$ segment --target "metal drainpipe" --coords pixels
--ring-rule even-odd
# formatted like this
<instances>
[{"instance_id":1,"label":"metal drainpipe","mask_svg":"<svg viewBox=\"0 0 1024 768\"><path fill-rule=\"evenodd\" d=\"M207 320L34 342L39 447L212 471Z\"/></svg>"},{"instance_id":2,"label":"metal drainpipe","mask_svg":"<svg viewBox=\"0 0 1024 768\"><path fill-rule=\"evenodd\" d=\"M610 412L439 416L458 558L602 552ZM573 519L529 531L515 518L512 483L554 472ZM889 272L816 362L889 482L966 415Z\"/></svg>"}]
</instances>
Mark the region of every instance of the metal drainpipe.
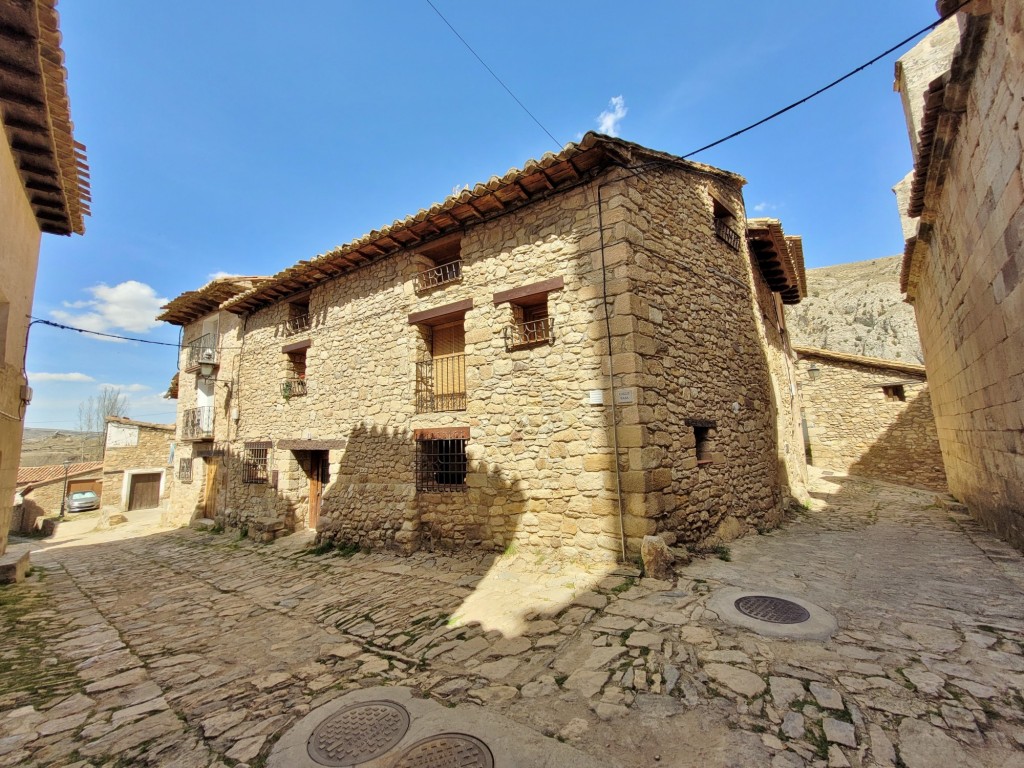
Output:
<instances>
[{"instance_id":1,"label":"metal drainpipe","mask_svg":"<svg viewBox=\"0 0 1024 768\"><path fill-rule=\"evenodd\" d=\"M610 312L608 304L607 273L602 207L603 209L602 187L612 183L619 183L620 179L613 182L600 183L597 188L598 223L599 227L599 245L601 257L602 283L602 295L606 330L611 404L612 428L611 430L615 473L615 488L618 510L621 562L626 564L627 560L623 504L621 488L621 473L619 462L618 425L613 363L612 338L610 326Z\"/></svg>"}]
</instances>

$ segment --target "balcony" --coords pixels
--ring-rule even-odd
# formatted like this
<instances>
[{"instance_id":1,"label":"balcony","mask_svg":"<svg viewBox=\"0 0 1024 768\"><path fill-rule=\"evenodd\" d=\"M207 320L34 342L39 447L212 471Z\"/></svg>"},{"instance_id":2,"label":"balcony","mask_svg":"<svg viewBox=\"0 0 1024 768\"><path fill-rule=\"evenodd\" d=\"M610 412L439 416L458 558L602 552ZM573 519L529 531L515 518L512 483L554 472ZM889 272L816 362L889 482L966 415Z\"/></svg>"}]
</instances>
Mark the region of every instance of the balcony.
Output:
<instances>
[{"instance_id":1,"label":"balcony","mask_svg":"<svg viewBox=\"0 0 1024 768\"><path fill-rule=\"evenodd\" d=\"M423 292L444 284L461 280L462 260L454 260L417 273L415 289L418 292Z\"/></svg>"},{"instance_id":2,"label":"balcony","mask_svg":"<svg viewBox=\"0 0 1024 768\"><path fill-rule=\"evenodd\" d=\"M505 345L507 350L521 348L543 343L554 343L554 325L552 317L544 317L538 319L521 323L514 323L508 326L504 330Z\"/></svg>"},{"instance_id":3,"label":"balcony","mask_svg":"<svg viewBox=\"0 0 1024 768\"><path fill-rule=\"evenodd\" d=\"M183 414L181 435L183 440L213 440L214 410L213 406L204 406L184 410Z\"/></svg>"},{"instance_id":4,"label":"balcony","mask_svg":"<svg viewBox=\"0 0 1024 768\"><path fill-rule=\"evenodd\" d=\"M457 354L420 361L416 365L416 412L422 413L465 410L467 406L465 379L465 354Z\"/></svg>"},{"instance_id":5,"label":"balcony","mask_svg":"<svg viewBox=\"0 0 1024 768\"><path fill-rule=\"evenodd\" d=\"M309 313L305 313L292 316L287 319L285 323L285 330L287 336L309 331L312 326L312 318Z\"/></svg>"},{"instance_id":6,"label":"balcony","mask_svg":"<svg viewBox=\"0 0 1024 768\"><path fill-rule=\"evenodd\" d=\"M306 378L298 377L284 379L281 383L281 392L283 397L287 400L293 397L305 396L308 392Z\"/></svg>"},{"instance_id":7,"label":"balcony","mask_svg":"<svg viewBox=\"0 0 1024 768\"><path fill-rule=\"evenodd\" d=\"M197 370L203 365L217 366L219 362L215 336L211 334L206 334L186 346L185 372L189 372Z\"/></svg>"}]
</instances>

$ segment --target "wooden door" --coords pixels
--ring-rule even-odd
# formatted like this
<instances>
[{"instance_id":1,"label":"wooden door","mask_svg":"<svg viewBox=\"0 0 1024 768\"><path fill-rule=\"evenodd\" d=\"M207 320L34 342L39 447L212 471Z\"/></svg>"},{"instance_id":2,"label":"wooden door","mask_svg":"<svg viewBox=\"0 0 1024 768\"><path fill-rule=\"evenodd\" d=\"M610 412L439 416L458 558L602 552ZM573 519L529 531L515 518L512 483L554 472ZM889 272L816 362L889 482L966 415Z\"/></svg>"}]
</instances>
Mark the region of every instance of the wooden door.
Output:
<instances>
[{"instance_id":1,"label":"wooden door","mask_svg":"<svg viewBox=\"0 0 1024 768\"><path fill-rule=\"evenodd\" d=\"M310 465L309 478L310 482L309 493L309 504L308 527L313 530L317 529L322 505L323 491L329 480L329 460L327 451L310 451Z\"/></svg>"},{"instance_id":2,"label":"wooden door","mask_svg":"<svg viewBox=\"0 0 1024 768\"><path fill-rule=\"evenodd\" d=\"M215 457L207 457L205 460L206 471L203 507L203 516L208 519L214 519L216 515L216 502L219 460Z\"/></svg>"},{"instance_id":3,"label":"wooden door","mask_svg":"<svg viewBox=\"0 0 1024 768\"><path fill-rule=\"evenodd\" d=\"M128 510L149 509L159 507L161 473L146 473L133 475L130 482Z\"/></svg>"},{"instance_id":4,"label":"wooden door","mask_svg":"<svg viewBox=\"0 0 1024 768\"><path fill-rule=\"evenodd\" d=\"M93 491L99 496L101 495L102 481L91 479L89 480L69 480L67 486L67 495L77 492L84 491Z\"/></svg>"}]
</instances>

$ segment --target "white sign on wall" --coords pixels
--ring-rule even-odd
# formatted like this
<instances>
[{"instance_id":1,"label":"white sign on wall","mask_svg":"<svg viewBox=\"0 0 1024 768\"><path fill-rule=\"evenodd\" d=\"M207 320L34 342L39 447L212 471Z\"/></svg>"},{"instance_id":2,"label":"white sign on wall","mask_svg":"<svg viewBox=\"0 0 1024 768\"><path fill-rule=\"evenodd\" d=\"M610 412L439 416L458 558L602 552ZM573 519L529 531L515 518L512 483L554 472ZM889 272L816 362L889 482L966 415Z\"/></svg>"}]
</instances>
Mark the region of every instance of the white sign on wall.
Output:
<instances>
[{"instance_id":1,"label":"white sign on wall","mask_svg":"<svg viewBox=\"0 0 1024 768\"><path fill-rule=\"evenodd\" d=\"M139 437L139 430L137 426L131 425L123 425L110 423L107 427L107 432L106 447L111 448L134 447L138 445Z\"/></svg>"}]
</instances>

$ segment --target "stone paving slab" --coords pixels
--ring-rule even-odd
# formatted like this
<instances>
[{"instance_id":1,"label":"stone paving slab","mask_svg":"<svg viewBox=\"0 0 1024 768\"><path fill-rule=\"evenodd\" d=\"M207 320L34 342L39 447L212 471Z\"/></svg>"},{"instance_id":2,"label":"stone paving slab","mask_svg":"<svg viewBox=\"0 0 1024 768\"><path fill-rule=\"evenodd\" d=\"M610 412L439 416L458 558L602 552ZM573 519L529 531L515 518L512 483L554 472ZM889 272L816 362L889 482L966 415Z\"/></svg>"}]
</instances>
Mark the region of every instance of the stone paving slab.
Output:
<instances>
[{"instance_id":1,"label":"stone paving slab","mask_svg":"<svg viewBox=\"0 0 1024 768\"><path fill-rule=\"evenodd\" d=\"M554 749L561 741L609 766L852 766L926 765L942 752L977 766L1024 766L1024 575L1022 558L963 515L948 512L936 495L860 479L815 476L812 506L773 532L730 543L729 561L707 556L677 570L674 580L643 579L634 572L559 561L543 553L392 556L380 553L345 558L311 553L297 535L263 546L226 534L138 527L61 539L32 555L37 569L24 583L0 589L0 766L259 765L288 730L309 713L364 688L402 687L449 707L501 717ZM838 629L827 641L777 639L721 621L708 602L725 590L769 589L821 607L837 619Z\"/></svg>"}]
</instances>

